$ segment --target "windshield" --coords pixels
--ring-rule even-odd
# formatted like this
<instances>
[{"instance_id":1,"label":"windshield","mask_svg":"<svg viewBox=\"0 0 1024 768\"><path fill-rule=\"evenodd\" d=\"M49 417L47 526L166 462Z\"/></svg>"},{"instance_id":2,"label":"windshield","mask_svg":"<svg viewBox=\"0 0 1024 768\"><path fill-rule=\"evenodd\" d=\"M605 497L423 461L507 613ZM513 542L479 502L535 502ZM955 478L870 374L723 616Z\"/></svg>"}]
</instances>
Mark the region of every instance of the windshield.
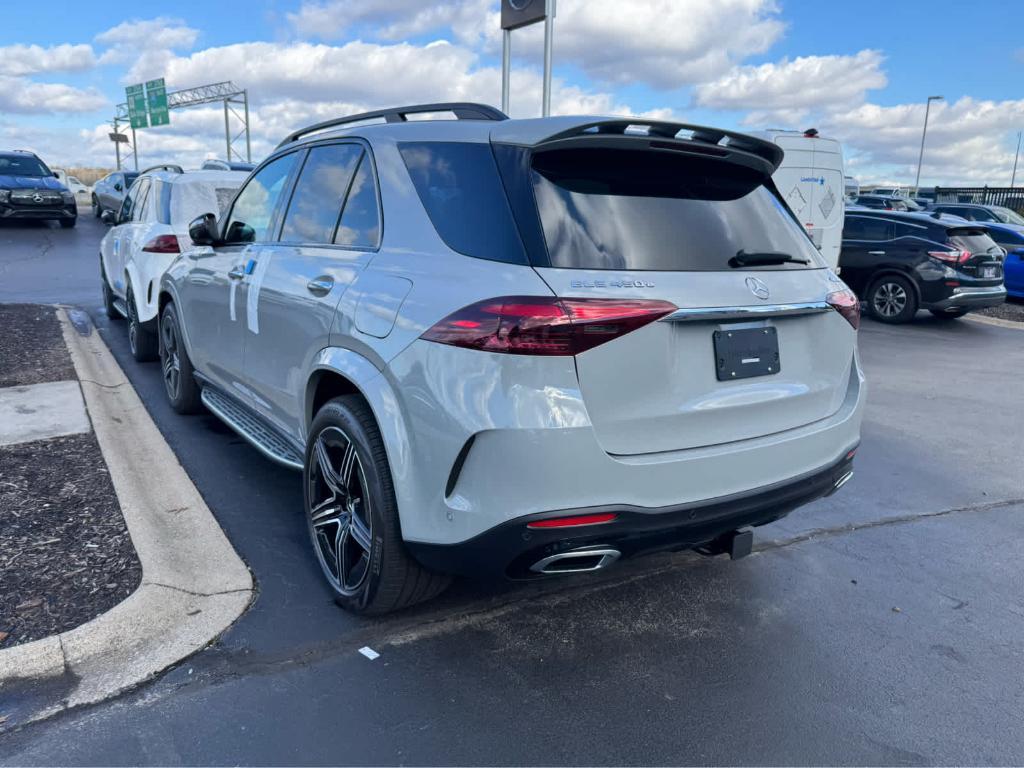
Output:
<instances>
[{"instance_id":1,"label":"windshield","mask_svg":"<svg viewBox=\"0 0 1024 768\"><path fill-rule=\"evenodd\" d=\"M24 156L0 156L0 175L31 177L41 177L52 176L51 171L37 158L28 155Z\"/></svg>"},{"instance_id":2,"label":"windshield","mask_svg":"<svg viewBox=\"0 0 1024 768\"><path fill-rule=\"evenodd\" d=\"M1018 225L1024 225L1024 217L1012 210L1008 208L1000 206L994 206L992 210L1002 223Z\"/></svg>"}]
</instances>

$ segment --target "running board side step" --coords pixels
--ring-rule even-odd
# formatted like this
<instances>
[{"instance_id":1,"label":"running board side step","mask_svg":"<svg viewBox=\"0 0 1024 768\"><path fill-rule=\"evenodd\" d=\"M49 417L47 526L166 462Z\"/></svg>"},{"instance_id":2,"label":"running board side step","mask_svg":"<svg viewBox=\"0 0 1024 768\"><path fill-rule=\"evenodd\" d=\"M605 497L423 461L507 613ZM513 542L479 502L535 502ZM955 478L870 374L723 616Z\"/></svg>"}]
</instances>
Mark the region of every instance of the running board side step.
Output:
<instances>
[{"instance_id":1,"label":"running board side step","mask_svg":"<svg viewBox=\"0 0 1024 768\"><path fill-rule=\"evenodd\" d=\"M303 457L291 443L249 410L211 386L207 385L202 388L201 395L202 402L209 410L267 458L288 468L298 471L303 471Z\"/></svg>"}]
</instances>

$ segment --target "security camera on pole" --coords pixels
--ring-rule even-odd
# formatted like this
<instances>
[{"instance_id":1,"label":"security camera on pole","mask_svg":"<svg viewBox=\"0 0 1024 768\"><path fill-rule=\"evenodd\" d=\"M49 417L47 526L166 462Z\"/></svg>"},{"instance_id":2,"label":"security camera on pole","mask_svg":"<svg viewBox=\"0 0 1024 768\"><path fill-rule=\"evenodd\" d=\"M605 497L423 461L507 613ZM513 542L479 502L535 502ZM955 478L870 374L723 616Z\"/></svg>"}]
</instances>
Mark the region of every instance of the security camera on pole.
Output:
<instances>
[{"instance_id":1,"label":"security camera on pole","mask_svg":"<svg viewBox=\"0 0 1024 768\"><path fill-rule=\"evenodd\" d=\"M544 53L542 115L546 117L550 114L553 25L555 14L555 0L501 0L501 27L503 32L502 83L502 111L507 114L509 109L511 54L511 31L543 21L545 26L544 37Z\"/></svg>"}]
</instances>

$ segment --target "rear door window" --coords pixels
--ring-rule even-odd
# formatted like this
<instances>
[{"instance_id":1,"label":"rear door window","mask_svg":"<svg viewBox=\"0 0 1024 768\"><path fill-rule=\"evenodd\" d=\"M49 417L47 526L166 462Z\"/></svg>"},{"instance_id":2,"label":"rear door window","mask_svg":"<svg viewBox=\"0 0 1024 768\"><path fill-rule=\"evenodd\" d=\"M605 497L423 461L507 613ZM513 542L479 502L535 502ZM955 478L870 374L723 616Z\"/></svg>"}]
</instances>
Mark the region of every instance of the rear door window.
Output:
<instances>
[{"instance_id":1,"label":"rear door window","mask_svg":"<svg viewBox=\"0 0 1024 768\"><path fill-rule=\"evenodd\" d=\"M364 153L358 169L350 186L339 225L334 237L334 243L355 248L376 248L380 241L380 215L376 185L369 153Z\"/></svg>"},{"instance_id":2,"label":"rear door window","mask_svg":"<svg viewBox=\"0 0 1024 768\"><path fill-rule=\"evenodd\" d=\"M667 180L645 171L624 169L619 181L614 173L598 179L588 176L588 163L573 163L532 173L534 194L552 267L602 270L685 271L722 271L731 269L729 261L739 253L781 252L808 261L751 267L745 269L797 269L822 266L819 255L805 233L775 195L762 185L734 199L707 199L722 196L730 180L716 177L715 183L698 186L690 176Z\"/></svg>"},{"instance_id":3,"label":"rear door window","mask_svg":"<svg viewBox=\"0 0 1024 768\"><path fill-rule=\"evenodd\" d=\"M311 149L301 171L285 216L280 238L281 242L295 243L328 244L333 242L344 202L363 152L362 146L358 144L334 144L315 147Z\"/></svg>"}]
</instances>

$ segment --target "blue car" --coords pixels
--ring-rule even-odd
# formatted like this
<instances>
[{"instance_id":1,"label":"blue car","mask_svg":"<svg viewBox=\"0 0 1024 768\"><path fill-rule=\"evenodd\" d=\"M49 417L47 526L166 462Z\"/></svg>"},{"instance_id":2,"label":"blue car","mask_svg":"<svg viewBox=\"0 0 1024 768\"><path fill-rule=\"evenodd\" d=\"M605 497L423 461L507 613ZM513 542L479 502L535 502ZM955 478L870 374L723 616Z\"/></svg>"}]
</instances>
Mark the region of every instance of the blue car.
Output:
<instances>
[{"instance_id":1,"label":"blue car","mask_svg":"<svg viewBox=\"0 0 1024 768\"><path fill-rule=\"evenodd\" d=\"M985 222L992 239L1005 250L1007 254L1004 260L1004 283L1008 296L1024 299L1024 226L1012 224Z\"/></svg>"}]
</instances>

